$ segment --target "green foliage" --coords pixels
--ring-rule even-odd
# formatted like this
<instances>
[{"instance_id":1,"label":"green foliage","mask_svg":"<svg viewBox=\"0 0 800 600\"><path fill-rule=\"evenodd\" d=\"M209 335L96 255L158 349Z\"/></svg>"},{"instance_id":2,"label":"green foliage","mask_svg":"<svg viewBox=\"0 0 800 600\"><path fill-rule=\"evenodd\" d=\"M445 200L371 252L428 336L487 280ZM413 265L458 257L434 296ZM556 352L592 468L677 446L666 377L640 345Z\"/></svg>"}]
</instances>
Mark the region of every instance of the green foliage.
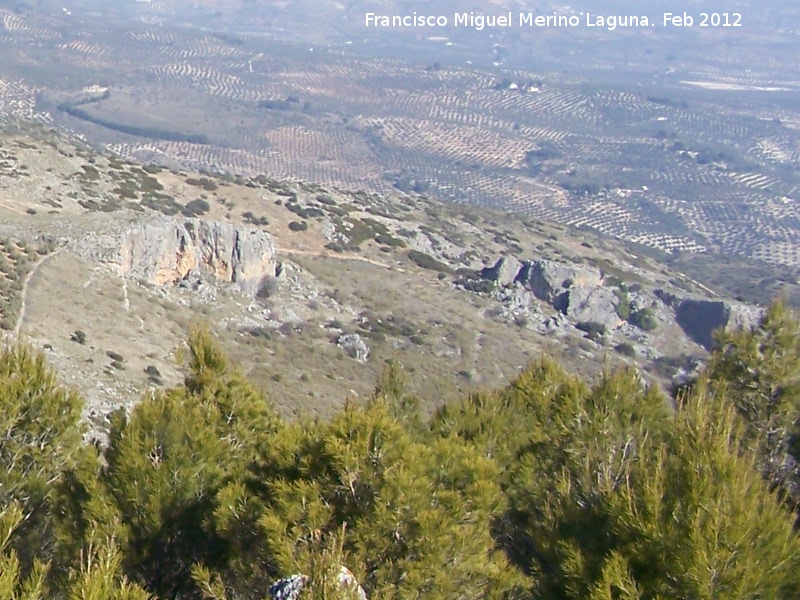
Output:
<instances>
[{"instance_id":1,"label":"green foliage","mask_svg":"<svg viewBox=\"0 0 800 600\"><path fill-rule=\"evenodd\" d=\"M326 194L319 194L315 197L318 202L327 206L336 206L337 202L330 195Z\"/></svg>"},{"instance_id":2,"label":"green foliage","mask_svg":"<svg viewBox=\"0 0 800 600\"><path fill-rule=\"evenodd\" d=\"M392 415L397 418L406 422L407 426L413 426L417 428L421 426L421 418L419 412L419 398L406 392L407 375L400 363L389 359L385 364L378 378L373 395L373 401L382 401L386 403Z\"/></svg>"},{"instance_id":3,"label":"green foliage","mask_svg":"<svg viewBox=\"0 0 800 600\"><path fill-rule=\"evenodd\" d=\"M214 191L218 189L217 183L213 180L209 178L205 177L200 177L199 179L191 178L187 178L186 181L187 184L203 188L206 191Z\"/></svg>"},{"instance_id":4,"label":"green foliage","mask_svg":"<svg viewBox=\"0 0 800 600\"><path fill-rule=\"evenodd\" d=\"M44 598L46 567L40 562L35 563L30 574L25 578L22 574L22 567L16 553L11 547L10 541L15 531L21 524L24 518L23 509L16 503L4 504L4 508L0 512L0 598L11 600L40 600Z\"/></svg>"},{"instance_id":5,"label":"green foliage","mask_svg":"<svg viewBox=\"0 0 800 600\"><path fill-rule=\"evenodd\" d=\"M120 574L122 557L112 540L108 539L98 543L93 539L83 554L80 568L70 573L71 577L71 583L68 598L72 600L151 600L151 595L137 585L129 583L125 577Z\"/></svg>"},{"instance_id":6,"label":"green foliage","mask_svg":"<svg viewBox=\"0 0 800 600\"><path fill-rule=\"evenodd\" d=\"M643 499L633 516L639 516L640 530L647 535L639 548L655 548L659 551L650 565L661 564L667 577L674 580L671 597L716 598L797 598L798 582L795 577L800 551L791 516L764 485L754 466L753 456L742 442L741 425L729 400L719 393L711 392L701 381L692 394L682 398L665 446L660 452L652 452L649 469L642 476Z\"/></svg>"},{"instance_id":7,"label":"green foliage","mask_svg":"<svg viewBox=\"0 0 800 600\"><path fill-rule=\"evenodd\" d=\"M184 207L180 204L170 195L157 192L152 192L143 195L141 202L141 206L157 211L170 216L175 215L183 211Z\"/></svg>"},{"instance_id":8,"label":"green foliage","mask_svg":"<svg viewBox=\"0 0 800 600\"><path fill-rule=\"evenodd\" d=\"M207 526L216 493L225 482L244 473L278 423L271 406L240 374L231 368L207 331L195 328L189 338L190 357L184 386L144 398L129 415L119 411L113 416L108 446L104 453L105 466L99 473L88 464L70 473L61 490L62 506L59 547L64 560L75 562L75 556L85 548L96 529L118 541L122 557L121 568L128 576L162 597L191 593L196 587L191 576L191 566L198 562L215 565L224 556L221 541Z\"/></svg>"},{"instance_id":9,"label":"green foliage","mask_svg":"<svg viewBox=\"0 0 800 600\"><path fill-rule=\"evenodd\" d=\"M296 222L298 221L291 221L288 225L289 229L294 232L299 232L308 230L308 225L306 221Z\"/></svg>"},{"instance_id":10,"label":"green foliage","mask_svg":"<svg viewBox=\"0 0 800 600\"><path fill-rule=\"evenodd\" d=\"M394 237L389 234L381 233L375 236L375 242L379 244L387 246L393 248L404 248L408 245L402 239Z\"/></svg>"},{"instance_id":11,"label":"green foliage","mask_svg":"<svg viewBox=\"0 0 800 600\"><path fill-rule=\"evenodd\" d=\"M670 416L665 398L642 388L638 377L628 371L606 376L591 391L548 361L541 361L523 374L504 392L478 395L456 407L446 406L437 415L432 426L442 435L457 434L507 466L502 481L510 505L494 532L514 561L534 577L534 598L789 598L796 594L797 579L791 574L800 555L791 517L762 483L740 439L734 415L727 400L700 387Z\"/></svg>"},{"instance_id":12,"label":"green foliage","mask_svg":"<svg viewBox=\"0 0 800 600\"><path fill-rule=\"evenodd\" d=\"M614 350L624 356L632 358L636 358L636 350L631 344L626 342L623 342L614 346Z\"/></svg>"},{"instance_id":13,"label":"green foliage","mask_svg":"<svg viewBox=\"0 0 800 600\"><path fill-rule=\"evenodd\" d=\"M128 420L120 413L113 419L104 482L123 523L127 570L152 589L162 593L183 587L187 574L181 572L181 563L206 549L193 545L203 537L202 524L196 520L225 474L224 468L229 447L207 423L214 418L213 410L180 390L143 400Z\"/></svg>"},{"instance_id":14,"label":"green foliage","mask_svg":"<svg viewBox=\"0 0 800 600\"><path fill-rule=\"evenodd\" d=\"M342 231L347 237L351 246L360 246L360 244L379 235L382 231L376 231L369 222L354 218L350 218L343 221L344 226ZM369 220L373 223L376 221Z\"/></svg>"},{"instance_id":15,"label":"green foliage","mask_svg":"<svg viewBox=\"0 0 800 600\"><path fill-rule=\"evenodd\" d=\"M624 287L619 287L614 290L614 292L617 298L616 312L620 319L627 321L631 315L630 302L627 291Z\"/></svg>"},{"instance_id":16,"label":"green foliage","mask_svg":"<svg viewBox=\"0 0 800 600\"><path fill-rule=\"evenodd\" d=\"M721 347L714 354L708 368L708 374L712 382L726 391L745 420L747 439L757 450L762 471L776 484L788 490L795 488L800 478L795 465L800 457L800 377L800 317L779 300L767 310L760 324L751 330L721 331L717 337ZM795 502L800 498L794 493Z\"/></svg>"},{"instance_id":17,"label":"green foliage","mask_svg":"<svg viewBox=\"0 0 800 600\"><path fill-rule=\"evenodd\" d=\"M75 393L63 389L57 382L55 375L46 365L42 356L23 346L19 345L5 348L0 355L0 429L3 433L0 439L0 507L17 501L24 515L23 523L17 528L15 545L26 568L51 545L51 534L49 492L64 471L76 463L81 458L83 429L81 421L82 400Z\"/></svg>"},{"instance_id":18,"label":"green foliage","mask_svg":"<svg viewBox=\"0 0 800 600\"><path fill-rule=\"evenodd\" d=\"M202 198L198 198L187 203L181 213L188 217L199 216L206 214L210 210L210 206L208 202Z\"/></svg>"},{"instance_id":19,"label":"green foliage","mask_svg":"<svg viewBox=\"0 0 800 600\"><path fill-rule=\"evenodd\" d=\"M581 322L576 324L576 328L587 333L587 337L592 340L597 340L601 338L606 334L607 330L604 324L602 323L591 321L586 322Z\"/></svg>"},{"instance_id":20,"label":"green foliage","mask_svg":"<svg viewBox=\"0 0 800 600\"><path fill-rule=\"evenodd\" d=\"M758 470L793 459L798 391L800 320L777 304L755 331L725 334L709 369L710 382L698 381L672 405L629 370L606 374L591 387L546 358L535 362L503 390L481 392L441 407L430 421L423 420L400 365L387 362L371 397L363 406L350 403L329 420L281 421L267 400L229 363L208 331L197 327L190 333L184 385L144 397L130 413L116 412L105 449L82 443L80 397L59 387L39 356L24 347L8 347L0 357L0 526L0 598L32 600L262 599L275 579L301 572L308 577L305 598L343 598L335 582L341 564L350 568L371 598L655 600L800 597L800 547L792 514L765 482Z\"/></svg>"},{"instance_id":21,"label":"green foliage","mask_svg":"<svg viewBox=\"0 0 800 600\"><path fill-rule=\"evenodd\" d=\"M343 562L352 569L370 595L405 598L420 592L428 597L498 598L521 583L521 579L495 548L487 526L492 517L502 511L504 503L496 483L499 473L495 464L454 439L418 440L405 428L379 396L364 409L349 405L329 423L298 423L283 430L266 448L250 485L233 484L221 492L215 517L217 531L238 548L225 579L227 585L243 593L236 585L257 586L257 582L311 567L320 547L329 549L336 532L347 526L342 544Z\"/></svg>"},{"instance_id":22,"label":"green foliage","mask_svg":"<svg viewBox=\"0 0 800 600\"><path fill-rule=\"evenodd\" d=\"M447 265L427 254L414 250L410 250L408 254L408 258L417 265L422 268L445 273L453 273L452 269Z\"/></svg>"},{"instance_id":23,"label":"green foliage","mask_svg":"<svg viewBox=\"0 0 800 600\"><path fill-rule=\"evenodd\" d=\"M265 216L256 217L252 211L245 211L242 215L243 220L247 223L252 225L259 226L265 226L269 225L269 222Z\"/></svg>"},{"instance_id":24,"label":"green foliage","mask_svg":"<svg viewBox=\"0 0 800 600\"><path fill-rule=\"evenodd\" d=\"M644 308L630 313L628 320L631 324L645 331L652 331L656 329L658 325L652 310L648 308Z\"/></svg>"}]
</instances>

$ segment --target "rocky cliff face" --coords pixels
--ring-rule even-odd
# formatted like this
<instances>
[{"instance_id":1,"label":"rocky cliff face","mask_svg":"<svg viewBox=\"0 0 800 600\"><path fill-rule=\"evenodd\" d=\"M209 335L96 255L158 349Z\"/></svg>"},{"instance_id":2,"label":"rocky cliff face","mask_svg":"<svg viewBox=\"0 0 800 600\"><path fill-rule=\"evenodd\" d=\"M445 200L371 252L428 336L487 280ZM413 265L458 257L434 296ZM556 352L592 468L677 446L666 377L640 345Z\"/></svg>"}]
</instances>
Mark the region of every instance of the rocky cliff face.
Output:
<instances>
[{"instance_id":1,"label":"rocky cliff face","mask_svg":"<svg viewBox=\"0 0 800 600\"><path fill-rule=\"evenodd\" d=\"M716 330L721 328L727 330L751 327L757 324L763 315L763 311L756 307L725 301L716 301L701 299L688 298L680 301L675 308L675 316L677 322L690 338L710 351L716 344L713 334Z\"/></svg>"},{"instance_id":2,"label":"rocky cliff face","mask_svg":"<svg viewBox=\"0 0 800 600\"><path fill-rule=\"evenodd\" d=\"M600 286L602 281L602 275L599 269L586 266L569 265L546 260L538 260L533 262L523 262L515 280L532 291L535 296L541 300L551 302L566 290L575 286L590 287Z\"/></svg>"},{"instance_id":3,"label":"rocky cliff face","mask_svg":"<svg viewBox=\"0 0 800 600\"><path fill-rule=\"evenodd\" d=\"M260 230L231 224L192 219L141 223L125 235L120 250L119 266L122 275L142 279L154 285L163 286L193 279L213 280L235 284L246 293L255 293L264 277L276 275L275 249L270 235Z\"/></svg>"},{"instance_id":4,"label":"rocky cliff face","mask_svg":"<svg viewBox=\"0 0 800 600\"><path fill-rule=\"evenodd\" d=\"M691 297L641 285L619 287L618 283L607 283L600 269L590 266L544 260L524 261L512 256L503 256L495 264L478 272L479 277L493 285L490 294L508 307L517 322L524 316L527 322L540 322L546 331L567 326L593 323L621 339L627 338L645 348L651 341L647 336L649 331L659 329L661 325L675 323L688 338L709 351L715 346L714 332L721 328L727 330L757 325L764 312L758 307L730 301ZM532 304L530 296L560 312L555 322ZM486 287L472 287L485 291Z\"/></svg>"},{"instance_id":5,"label":"rocky cliff face","mask_svg":"<svg viewBox=\"0 0 800 600\"><path fill-rule=\"evenodd\" d=\"M585 265L576 265L560 263L549 260L521 261L512 256L506 256L501 258L491 267L487 267L480 272L480 276L492 282L499 288L506 288L510 286L520 286L536 298L551 305L574 322L596 322L611 328L617 328L622 322L617 313L618 296L610 289L602 286L603 276L599 269Z\"/></svg>"},{"instance_id":6,"label":"rocky cliff face","mask_svg":"<svg viewBox=\"0 0 800 600\"><path fill-rule=\"evenodd\" d=\"M599 286L577 286L569 289L554 299L553 306L573 321L579 323L592 322L601 324L610 329L620 327L624 321L618 315L619 298L615 293L613 289Z\"/></svg>"}]
</instances>

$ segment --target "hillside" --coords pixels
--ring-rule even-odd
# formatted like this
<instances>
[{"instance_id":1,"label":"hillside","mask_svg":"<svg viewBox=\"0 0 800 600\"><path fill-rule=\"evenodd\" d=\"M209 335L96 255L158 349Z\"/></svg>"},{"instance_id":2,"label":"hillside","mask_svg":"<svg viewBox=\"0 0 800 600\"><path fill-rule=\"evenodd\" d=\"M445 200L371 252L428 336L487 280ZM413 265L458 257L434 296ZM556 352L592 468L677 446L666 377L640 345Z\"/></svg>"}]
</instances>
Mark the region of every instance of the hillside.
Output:
<instances>
[{"instance_id":1,"label":"hillside","mask_svg":"<svg viewBox=\"0 0 800 600\"><path fill-rule=\"evenodd\" d=\"M799 316L776 303L754 329L726 335L707 370L671 400L649 387L630 368L609 372L589 383L544 357L534 362L506 386L451 400L427 418L419 410L426 401L408 391L409 373L387 364L366 401L350 402L330 418L281 419L272 402L231 364L209 332L197 327L190 332L183 382L162 393L145 395L132 411L114 411L106 445L86 443L82 396L58 384L44 357L22 344L0 351L0 451L0 597L33 600L83 598L110 600L271 600L396 598L484 600L644 600L650 598L796 598L800 589L800 543L795 526L800 474L797 467Z\"/></svg>"},{"instance_id":2,"label":"hillside","mask_svg":"<svg viewBox=\"0 0 800 600\"><path fill-rule=\"evenodd\" d=\"M779 289L750 286L740 278L727 281L733 289L751 289L761 294L744 305L704 276L703 283L670 268L648 249L533 219L479 209L443 205L412 193L371 194L267 178L219 177L135 164L95 153L48 129L15 125L0 137L0 234L5 250L3 327L42 349L65 382L78 388L87 399L87 412L97 432L106 431L109 412L136 399L145 390L178 383L185 336L192 322L204 322L218 335L224 349L255 383L269 392L284 415L308 412L329 415L349 397L367 397L386 360L398 362L413 375L413 392L434 400L424 410L465 392L502 385L542 354L560 357L572 372L592 375L615 365L637 365L646 378L666 388L686 378L707 355L713 329L757 322L760 309ZM769 266L751 265L757 277L769 277ZM785 294L796 288L784 275Z\"/></svg>"},{"instance_id":3,"label":"hillside","mask_svg":"<svg viewBox=\"0 0 800 600\"><path fill-rule=\"evenodd\" d=\"M659 27L608 31L585 27L475 31L468 28L374 30L364 26L364 11L426 11L406 0L336 2L311 10L309 1L195 3L175 0L117 3L83 0L66 7L49 0L35 3L16 0L0 4L0 116L28 120L80 135L88 144L133 161L183 169L316 182L324 186L391 196L397 190L422 193L441 201L506 210L532 218L581 227L671 253L706 252L754 259L798 269L800 226L797 216L800 154L800 117L795 99L799 86L797 36L788 24L796 21L797 8L787 0L747 10L746 27L724 29ZM426 2L440 10L514 11L518 2ZM581 9L538 1L536 11L574 13ZM591 10L630 10L630 2L605 0Z\"/></svg>"}]
</instances>

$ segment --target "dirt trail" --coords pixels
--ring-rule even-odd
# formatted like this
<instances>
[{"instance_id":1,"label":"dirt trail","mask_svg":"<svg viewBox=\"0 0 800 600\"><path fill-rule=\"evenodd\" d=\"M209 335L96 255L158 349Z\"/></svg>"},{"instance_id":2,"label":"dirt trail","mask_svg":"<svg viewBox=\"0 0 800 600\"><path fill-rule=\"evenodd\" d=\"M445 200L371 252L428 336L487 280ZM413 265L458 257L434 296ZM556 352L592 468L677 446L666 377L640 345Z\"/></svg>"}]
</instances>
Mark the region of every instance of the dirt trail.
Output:
<instances>
[{"instance_id":1,"label":"dirt trail","mask_svg":"<svg viewBox=\"0 0 800 600\"><path fill-rule=\"evenodd\" d=\"M325 256L338 260L360 261L390 270L396 270L399 272L405 272L405 269L396 266L372 259L360 256L346 255L331 255L312 250L305 250L286 248L276 248L277 254L294 255L302 255L318 257ZM65 249L61 248L52 253L42 257L35 263L23 281L21 302L19 314L13 333L15 338L19 337L24 320L27 306L27 295L30 281L37 271L45 262L61 253Z\"/></svg>"},{"instance_id":2,"label":"dirt trail","mask_svg":"<svg viewBox=\"0 0 800 600\"><path fill-rule=\"evenodd\" d=\"M391 270L395 270L399 272L405 272L405 269L379 261L360 256L339 254L328 254L312 250L305 250L286 248L276 248L276 254L301 255L319 257L323 256L337 260L347 260L364 262L370 264Z\"/></svg>"},{"instance_id":3,"label":"dirt trail","mask_svg":"<svg viewBox=\"0 0 800 600\"><path fill-rule=\"evenodd\" d=\"M18 318L14 330L14 337L18 339L24 320L27 303L27 294L29 286L29 282L41 265L46 261L63 252L63 247L50 254L48 254L40 258L33 266L23 281L21 293L21 303Z\"/></svg>"}]
</instances>

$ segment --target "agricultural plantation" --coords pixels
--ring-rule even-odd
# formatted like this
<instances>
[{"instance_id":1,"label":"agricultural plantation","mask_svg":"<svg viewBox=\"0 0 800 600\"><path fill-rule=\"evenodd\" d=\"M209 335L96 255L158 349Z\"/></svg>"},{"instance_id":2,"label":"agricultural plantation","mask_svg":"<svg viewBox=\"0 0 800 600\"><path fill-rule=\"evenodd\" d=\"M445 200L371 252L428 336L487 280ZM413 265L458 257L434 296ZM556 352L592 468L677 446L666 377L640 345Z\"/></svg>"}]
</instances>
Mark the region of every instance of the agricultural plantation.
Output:
<instances>
[{"instance_id":1,"label":"agricultural plantation","mask_svg":"<svg viewBox=\"0 0 800 600\"><path fill-rule=\"evenodd\" d=\"M0 116L33 120L80 134L91 144L126 160L185 169L311 182L331 188L385 193L397 191L463 204L500 208L634 242L670 254L708 252L746 257L781 265L800 265L800 222L796 214L800 195L800 116L786 100L800 88L800 75L785 57L775 56L771 67L744 73L734 67L742 51L701 44L704 60L656 70L647 86L595 74L599 57L588 60L583 70L572 61L569 76L553 69L492 68L457 62L424 64L395 53L391 59L346 45L312 46L312 40L342 40L338 26L325 23L292 39L292 28L228 32L178 26L181 4L141 2L101 20L83 4L55 13L0 8L0 52L9 59L0 64ZM646 58L629 57L630 69L645 69ZM266 13L253 14L254 23L269 23ZM611 44L608 60L622 50Z\"/></svg>"}]
</instances>

